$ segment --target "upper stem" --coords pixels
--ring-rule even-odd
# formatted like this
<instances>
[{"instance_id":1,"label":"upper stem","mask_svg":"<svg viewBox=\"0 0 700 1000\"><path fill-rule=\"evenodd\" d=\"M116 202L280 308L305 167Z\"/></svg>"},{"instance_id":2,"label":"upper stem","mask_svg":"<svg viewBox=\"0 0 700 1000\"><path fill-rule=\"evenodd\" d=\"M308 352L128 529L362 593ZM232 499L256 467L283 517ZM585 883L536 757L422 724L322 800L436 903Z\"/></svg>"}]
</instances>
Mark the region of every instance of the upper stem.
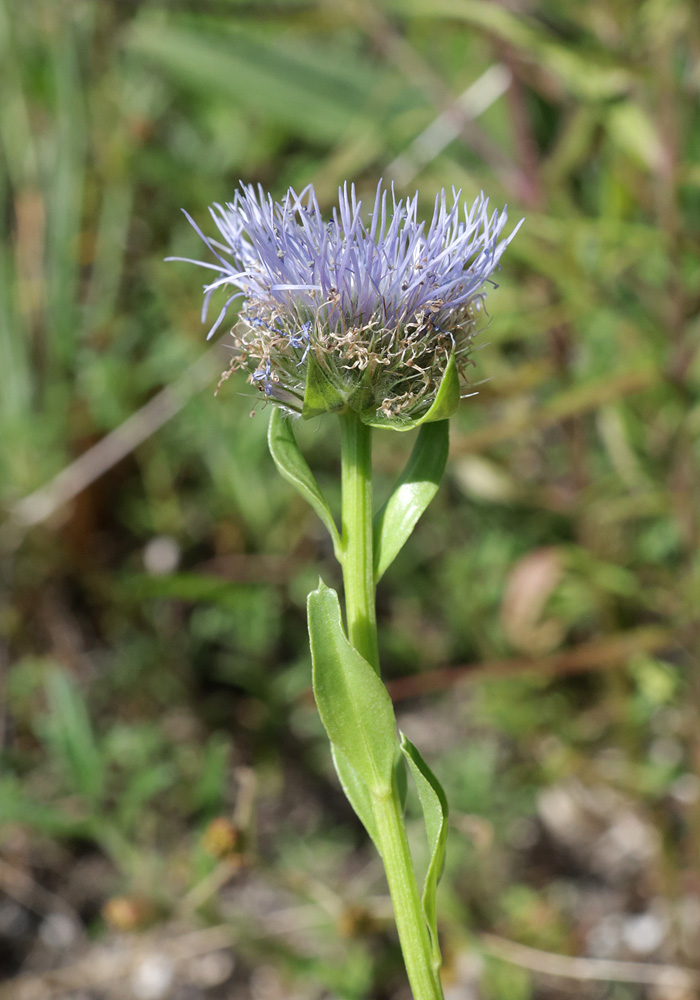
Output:
<instances>
[{"instance_id":1,"label":"upper stem","mask_svg":"<svg viewBox=\"0 0 700 1000\"><path fill-rule=\"evenodd\" d=\"M362 423L355 412L349 411L341 415L341 456L343 572L348 637L350 642L379 674L379 660L377 640L373 554L372 478L371 461L371 428Z\"/></svg>"}]
</instances>

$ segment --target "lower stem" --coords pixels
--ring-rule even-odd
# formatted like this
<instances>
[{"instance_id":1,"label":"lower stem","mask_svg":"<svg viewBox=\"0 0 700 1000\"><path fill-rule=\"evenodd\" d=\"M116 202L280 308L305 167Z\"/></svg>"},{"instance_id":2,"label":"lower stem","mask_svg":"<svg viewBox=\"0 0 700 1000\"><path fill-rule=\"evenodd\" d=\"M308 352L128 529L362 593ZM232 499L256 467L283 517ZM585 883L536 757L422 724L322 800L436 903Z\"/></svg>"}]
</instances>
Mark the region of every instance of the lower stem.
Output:
<instances>
[{"instance_id":1,"label":"lower stem","mask_svg":"<svg viewBox=\"0 0 700 1000\"><path fill-rule=\"evenodd\" d=\"M403 810L395 789L389 797L373 799L373 811L400 942L408 977L415 1000L444 1000L438 969L434 966L428 929L422 909L404 819Z\"/></svg>"},{"instance_id":2,"label":"lower stem","mask_svg":"<svg viewBox=\"0 0 700 1000\"><path fill-rule=\"evenodd\" d=\"M353 646L379 672L373 556L372 509L371 431L354 412L341 415L342 519L343 571L348 637ZM423 913L401 804L395 787L389 793L373 796L373 810L379 844L393 906L400 943L414 1000L444 1000L438 971L434 966L428 929Z\"/></svg>"}]
</instances>

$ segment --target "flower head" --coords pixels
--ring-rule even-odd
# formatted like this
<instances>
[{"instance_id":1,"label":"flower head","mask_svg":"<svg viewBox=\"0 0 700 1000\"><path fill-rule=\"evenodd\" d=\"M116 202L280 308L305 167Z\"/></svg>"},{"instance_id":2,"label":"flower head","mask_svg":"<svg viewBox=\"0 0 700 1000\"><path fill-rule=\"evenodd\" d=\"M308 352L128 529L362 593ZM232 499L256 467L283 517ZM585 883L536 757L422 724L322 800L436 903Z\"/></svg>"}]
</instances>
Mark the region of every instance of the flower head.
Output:
<instances>
[{"instance_id":1,"label":"flower head","mask_svg":"<svg viewBox=\"0 0 700 1000\"><path fill-rule=\"evenodd\" d=\"M431 223L418 221L418 196L399 201L379 183L368 223L364 220L354 187L340 189L338 204L329 221L324 221L312 185L297 194L291 188L278 204L259 187L242 186L231 203L209 210L222 239L210 239L189 219L214 256L214 261L191 261L217 273L215 279L204 287L203 320L213 295L221 288L229 293L208 336L220 326L233 302L242 300L238 321L232 332L236 350L231 369L248 371L249 382L284 409L309 416L325 410L357 409L365 420L402 428L424 418L434 403L449 366L464 374L484 297L484 287L516 230L499 242L507 217L506 210L490 214L483 194L461 214L459 193L453 191L451 204L443 191L437 196Z\"/></svg>"}]
</instances>

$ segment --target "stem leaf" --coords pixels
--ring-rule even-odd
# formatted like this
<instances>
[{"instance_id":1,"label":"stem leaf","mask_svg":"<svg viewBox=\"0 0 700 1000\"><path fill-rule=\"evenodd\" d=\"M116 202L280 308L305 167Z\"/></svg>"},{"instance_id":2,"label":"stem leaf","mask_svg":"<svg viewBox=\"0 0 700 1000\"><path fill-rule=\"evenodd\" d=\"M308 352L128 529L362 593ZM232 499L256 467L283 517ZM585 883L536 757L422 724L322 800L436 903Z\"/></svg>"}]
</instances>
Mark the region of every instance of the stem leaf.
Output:
<instances>
[{"instance_id":1,"label":"stem leaf","mask_svg":"<svg viewBox=\"0 0 700 1000\"><path fill-rule=\"evenodd\" d=\"M341 543L335 520L326 500L309 466L299 448L289 419L285 417L279 407L273 407L268 430L268 447L279 472L287 481L293 485L314 510L326 527L332 538L336 558L340 559Z\"/></svg>"},{"instance_id":2,"label":"stem leaf","mask_svg":"<svg viewBox=\"0 0 700 1000\"><path fill-rule=\"evenodd\" d=\"M401 749L405 756L412 774L421 803L431 853L431 857L425 879L422 901L424 915L431 935L434 965L438 968L441 960L438 940L436 891L444 866L448 828L448 807L445 794L440 783L417 749L403 733L401 733Z\"/></svg>"},{"instance_id":3,"label":"stem leaf","mask_svg":"<svg viewBox=\"0 0 700 1000\"><path fill-rule=\"evenodd\" d=\"M313 688L318 710L331 742L344 757L371 793L385 795L391 792L396 743L395 717L389 694L372 667L349 642L342 627L340 606L336 592L319 580L319 587L308 597L308 618L313 668Z\"/></svg>"},{"instance_id":4,"label":"stem leaf","mask_svg":"<svg viewBox=\"0 0 700 1000\"><path fill-rule=\"evenodd\" d=\"M359 777L357 773L337 746L331 743L331 749L334 766L344 793L375 845L380 855L382 854L372 807L372 799L368 787Z\"/></svg>"},{"instance_id":5,"label":"stem leaf","mask_svg":"<svg viewBox=\"0 0 700 1000\"><path fill-rule=\"evenodd\" d=\"M437 492L446 464L449 447L449 420L442 420L422 426L406 467L388 500L375 516L374 539L374 568L375 582L379 581L412 533L417 522Z\"/></svg>"}]
</instances>

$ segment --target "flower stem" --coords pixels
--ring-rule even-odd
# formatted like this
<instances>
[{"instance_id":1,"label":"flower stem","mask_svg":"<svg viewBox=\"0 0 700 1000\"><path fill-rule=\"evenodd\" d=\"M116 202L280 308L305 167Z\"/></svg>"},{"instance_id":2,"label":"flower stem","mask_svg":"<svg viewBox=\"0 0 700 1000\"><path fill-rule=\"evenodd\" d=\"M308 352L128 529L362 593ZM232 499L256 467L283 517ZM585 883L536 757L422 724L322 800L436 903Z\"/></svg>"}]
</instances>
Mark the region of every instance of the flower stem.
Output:
<instances>
[{"instance_id":1,"label":"flower stem","mask_svg":"<svg viewBox=\"0 0 700 1000\"><path fill-rule=\"evenodd\" d=\"M379 662L376 624L373 549L371 445L371 428L363 424L356 413L350 411L341 415L341 458L343 570L348 637L350 642L379 674Z\"/></svg>"},{"instance_id":2,"label":"flower stem","mask_svg":"<svg viewBox=\"0 0 700 1000\"><path fill-rule=\"evenodd\" d=\"M353 411L341 414L342 521L343 571L348 637L351 643L379 674L373 558L371 431ZM399 937L409 980L415 1000L444 1000L438 971L434 965L428 928L422 910L401 804L395 787L373 797L373 810L379 844L393 905Z\"/></svg>"}]
</instances>

